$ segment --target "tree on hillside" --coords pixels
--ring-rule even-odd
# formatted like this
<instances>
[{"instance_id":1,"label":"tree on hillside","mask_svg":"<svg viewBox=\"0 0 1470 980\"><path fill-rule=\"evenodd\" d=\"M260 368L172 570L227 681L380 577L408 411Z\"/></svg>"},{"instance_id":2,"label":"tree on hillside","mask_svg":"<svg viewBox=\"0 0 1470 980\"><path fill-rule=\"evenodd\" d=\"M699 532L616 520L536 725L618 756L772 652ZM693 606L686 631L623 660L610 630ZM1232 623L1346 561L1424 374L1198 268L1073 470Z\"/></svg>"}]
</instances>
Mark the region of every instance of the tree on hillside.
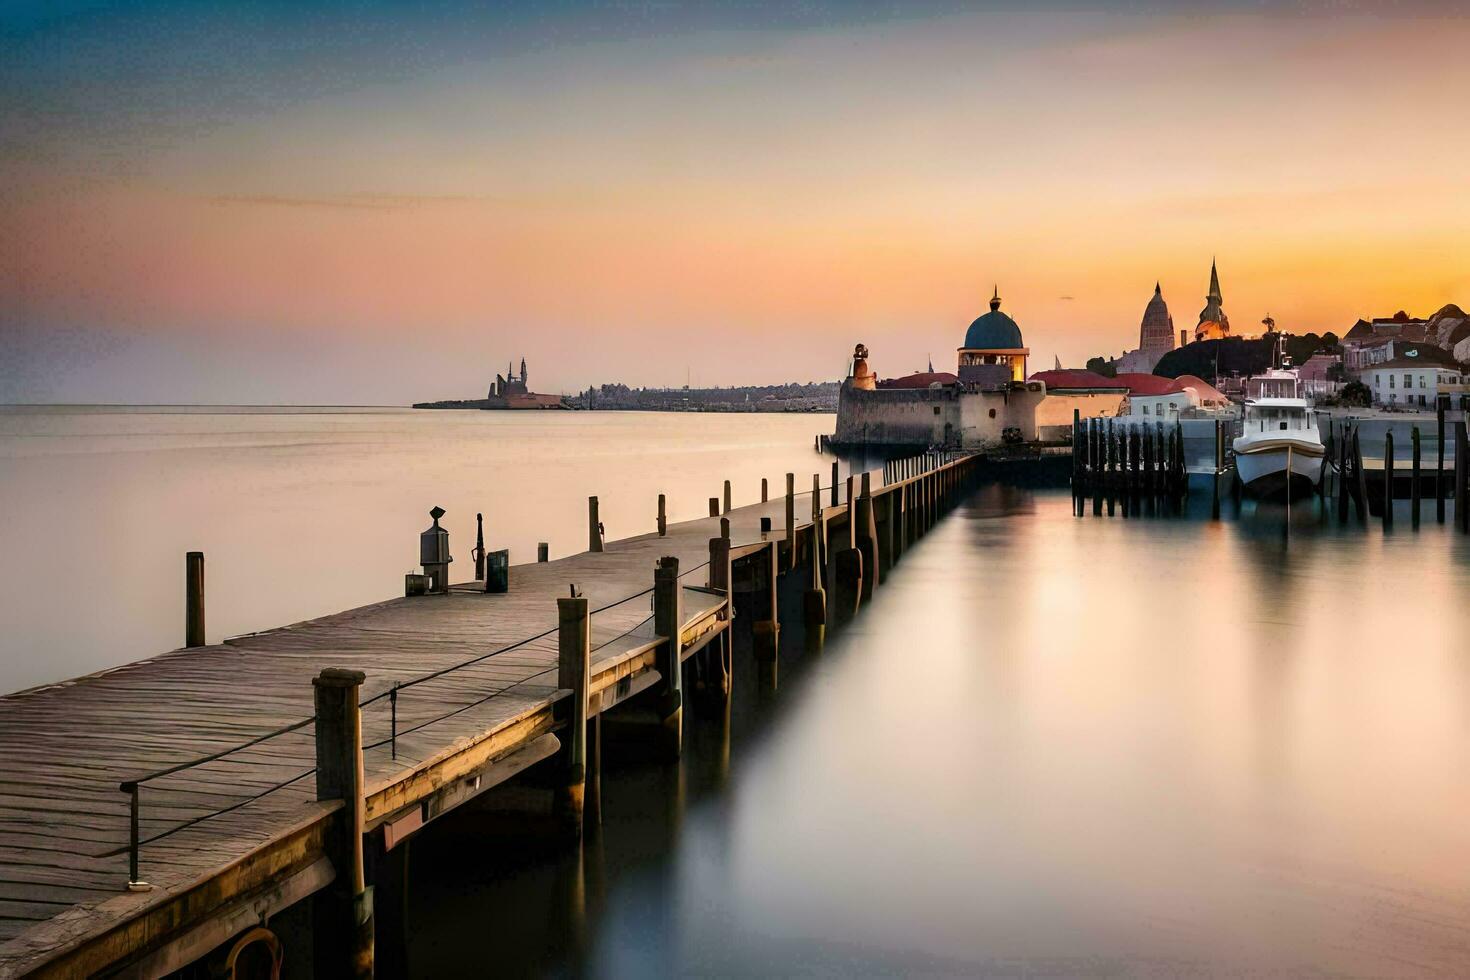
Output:
<instances>
[{"instance_id":1,"label":"tree on hillside","mask_svg":"<svg viewBox=\"0 0 1470 980\"><path fill-rule=\"evenodd\" d=\"M1176 378L1182 375L1191 374L1208 380L1218 376L1257 374L1270 367L1272 345L1264 341L1231 338L1223 340L1198 341L1166 353L1153 370L1155 374L1163 377Z\"/></svg>"},{"instance_id":2,"label":"tree on hillside","mask_svg":"<svg viewBox=\"0 0 1470 980\"><path fill-rule=\"evenodd\" d=\"M1116 366L1114 362L1100 357L1092 357L1086 363L1086 369L1102 376L1111 378L1116 376Z\"/></svg>"},{"instance_id":3,"label":"tree on hillside","mask_svg":"<svg viewBox=\"0 0 1470 980\"><path fill-rule=\"evenodd\" d=\"M1345 385L1339 393L1338 400L1341 405L1355 407L1368 407L1372 402L1372 395L1370 389L1360 381L1353 381Z\"/></svg>"}]
</instances>

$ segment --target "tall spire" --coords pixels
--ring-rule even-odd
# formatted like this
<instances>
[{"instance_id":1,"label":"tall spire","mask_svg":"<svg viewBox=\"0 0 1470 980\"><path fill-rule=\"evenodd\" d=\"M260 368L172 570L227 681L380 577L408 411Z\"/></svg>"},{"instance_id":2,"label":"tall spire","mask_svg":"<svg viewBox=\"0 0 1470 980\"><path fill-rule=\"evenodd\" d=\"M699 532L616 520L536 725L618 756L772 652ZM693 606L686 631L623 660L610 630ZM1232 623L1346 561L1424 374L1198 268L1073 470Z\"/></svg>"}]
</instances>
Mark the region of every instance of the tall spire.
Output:
<instances>
[{"instance_id":1,"label":"tall spire","mask_svg":"<svg viewBox=\"0 0 1470 980\"><path fill-rule=\"evenodd\" d=\"M1210 285L1207 299L1219 304L1222 300L1215 260L1212 256L1212 263Z\"/></svg>"},{"instance_id":2,"label":"tall spire","mask_svg":"<svg viewBox=\"0 0 1470 980\"><path fill-rule=\"evenodd\" d=\"M993 292L993 296L990 302L990 307L991 311L997 311L1001 304L1001 300L998 294L998 284L995 284Z\"/></svg>"}]
</instances>

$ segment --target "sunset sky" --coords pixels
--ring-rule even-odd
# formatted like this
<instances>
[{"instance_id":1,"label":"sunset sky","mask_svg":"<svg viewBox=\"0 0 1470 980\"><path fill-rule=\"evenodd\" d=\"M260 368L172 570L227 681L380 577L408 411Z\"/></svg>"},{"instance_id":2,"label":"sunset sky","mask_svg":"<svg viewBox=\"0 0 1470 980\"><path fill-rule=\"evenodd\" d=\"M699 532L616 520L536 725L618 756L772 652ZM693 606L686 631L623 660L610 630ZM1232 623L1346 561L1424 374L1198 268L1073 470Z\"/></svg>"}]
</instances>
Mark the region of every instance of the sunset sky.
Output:
<instances>
[{"instance_id":1,"label":"sunset sky","mask_svg":"<svg viewBox=\"0 0 1470 980\"><path fill-rule=\"evenodd\" d=\"M996 285L1033 351L1032 370L1135 347L1141 313L1158 279L1178 328L1194 326L1215 256L1232 324L1254 331L1268 311L1287 331L1344 330L1358 317L1470 304L1470 26L1449 5L1271 4L805 4L795 9L646 3L497 5L57 3L0 7L0 402L403 403L418 399L478 396L507 360L528 359L533 390L570 392L594 382L733 384L837 379L855 342L866 342L880 375L953 366L955 348Z\"/></svg>"}]
</instances>

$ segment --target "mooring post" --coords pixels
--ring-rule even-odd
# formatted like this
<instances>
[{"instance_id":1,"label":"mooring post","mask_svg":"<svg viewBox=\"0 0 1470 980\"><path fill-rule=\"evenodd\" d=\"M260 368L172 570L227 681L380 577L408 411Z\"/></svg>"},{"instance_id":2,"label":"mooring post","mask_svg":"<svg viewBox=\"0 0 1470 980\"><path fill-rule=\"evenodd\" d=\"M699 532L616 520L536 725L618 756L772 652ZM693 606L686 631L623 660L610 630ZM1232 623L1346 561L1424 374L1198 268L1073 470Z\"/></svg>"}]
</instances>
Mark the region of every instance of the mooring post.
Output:
<instances>
[{"instance_id":1,"label":"mooring post","mask_svg":"<svg viewBox=\"0 0 1470 980\"><path fill-rule=\"evenodd\" d=\"M1412 510L1411 521L1412 528L1416 530L1420 527L1420 511L1422 494L1421 489L1421 435L1416 421L1411 431L1412 454L1411 469L1411 506Z\"/></svg>"},{"instance_id":2,"label":"mooring post","mask_svg":"<svg viewBox=\"0 0 1470 980\"><path fill-rule=\"evenodd\" d=\"M682 733L682 588L679 578L679 559L673 556L664 556L655 564L654 599L654 633L663 639L656 661L661 678L658 711L661 727L662 750L668 759L677 759L681 751Z\"/></svg>"},{"instance_id":3,"label":"mooring post","mask_svg":"<svg viewBox=\"0 0 1470 980\"><path fill-rule=\"evenodd\" d=\"M731 510L732 500L732 494L731 481L727 479L723 483L723 508L722 513L728 514Z\"/></svg>"},{"instance_id":4,"label":"mooring post","mask_svg":"<svg viewBox=\"0 0 1470 980\"><path fill-rule=\"evenodd\" d=\"M204 554L198 551L186 552L186 632L185 647L205 647L206 641L204 594Z\"/></svg>"},{"instance_id":5,"label":"mooring post","mask_svg":"<svg viewBox=\"0 0 1470 980\"><path fill-rule=\"evenodd\" d=\"M475 565L475 580L484 580L485 574L485 554L483 530L483 513L476 513L477 524L476 543L473 554Z\"/></svg>"},{"instance_id":6,"label":"mooring post","mask_svg":"<svg viewBox=\"0 0 1470 980\"><path fill-rule=\"evenodd\" d=\"M839 464L835 459L831 466L831 473L830 504L834 507L838 505L839 481Z\"/></svg>"},{"instance_id":7,"label":"mooring post","mask_svg":"<svg viewBox=\"0 0 1470 980\"><path fill-rule=\"evenodd\" d=\"M584 596L558 597L558 687L572 691L571 696L558 703L554 710L560 723L559 780L555 786L554 809L567 835L574 838L581 837L586 790L587 734L589 711L590 649L590 619L589 600Z\"/></svg>"},{"instance_id":8,"label":"mooring post","mask_svg":"<svg viewBox=\"0 0 1470 980\"><path fill-rule=\"evenodd\" d=\"M1337 476L1337 501L1338 521L1340 525L1346 524L1348 517L1348 503L1349 475L1348 471L1349 451L1352 440L1352 433L1348 431L1346 419L1342 422L1341 436L1338 447Z\"/></svg>"},{"instance_id":9,"label":"mooring post","mask_svg":"<svg viewBox=\"0 0 1470 980\"><path fill-rule=\"evenodd\" d=\"M764 503L768 502L768 479L763 477L761 480L761 502Z\"/></svg>"},{"instance_id":10,"label":"mooring post","mask_svg":"<svg viewBox=\"0 0 1470 980\"><path fill-rule=\"evenodd\" d=\"M1105 470L1106 490L1106 507L1108 516L1113 517L1115 513L1115 502L1117 495L1118 446L1114 436L1114 425L1112 419L1108 419L1106 424L1105 443L1104 451L1106 456Z\"/></svg>"},{"instance_id":11,"label":"mooring post","mask_svg":"<svg viewBox=\"0 0 1470 980\"><path fill-rule=\"evenodd\" d=\"M1462 533L1470 533L1470 481L1470 449L1470 441L1467 441L1466 428L1466 421L1463 416L1455 425L1456 439L1456 469L1457 481L1454 493L1456 500L1455 506L1457 519Z\"/></svg>"},{"instance_id":12,"label":"mooring post","mask_svg":"<svg viewBox=\"0 0 1470 980\"><path fill-rule=\"evenodd\" d=\"M658 495L658 505L656 522L657 530L659 536L666 536L667 528L666 495L662 493Z\"/></svg>"},{"instance_id":13,"label":"mooring post","mask_svg":"<svg viewBox=\"0 0 1470 980\"><path fill-rule=\"evenodd\" d=\"M1394 466L1394 455L1393 434L1390 428L1385 434L1384 466L1383 473L1384 484L1382 522L1384 530L1391 529L1393 522Z\"/></svg>"},{"instance_id":14,"label":"mooring post","mask_svg":"<svg viewBox=\"0 0 1470 980\"><path fill-rule=\"evenodd\" d=\"M1080 476L1082 460L1080 436L1080 409L1074 408L1073 422L1071 432L1072 454L1071 481L1071 492L1073 512L1073 516L1080 516L1079 492L1081 484Z\"/></svg>"},{"instance_id":15,"label":"mooring post","mask_svg":"<svg viewBox=\"0 0 1470 980\"><path fill-rule=\"evenodd\" d=\"M1102 419L1092 419L1089 426L1089 480L1092 499L1092 516L1101 516L1104 485L1102 429Z\"/></svg>"},{"instance_id":16,"label":"mooring post","mask_svg":"<svg viewBox=\"0 0 1470 980\"><path fill-rule=\"evenodd\" d=\"M880 557L874 501L871 491L870 476L868 472L863 472L861 480L861 488L856 511L857 517L857 546L863 557L864 572L862 584L862 601L869 601L879 582L879 569Z\"/></svg>"},{"instance_id":17,"label":"mooring post","mask_svg":"<svg viewBox=\"0 0 1470 980\"><path fill-rule=\"evenodd\" d=\"M537 549L537 559L538 563L546 563L549 559L549 542L538 542Z\"/></svg>"},{"instance_id":18,"label":"mooring post","mask_svg":"<svg viewBox=\"0 0 1470 980\"><path fill-rule=\"evenodd\" d=\"M849 619L856 615L861 601L863 570L862 554L857 548L848 548L836 552L834 582L832 598L839 620Z\"/></svg>"},{"instance_id":19,"label":"mooring post","mask_svg":"<svg viewBox=\"0 0 1470 980\"><path fill-rule=\"evenodd\" d=\"M597 496L589 496L588 500L589 514L589 551L599 553L603 551L603 527L599 517L599 504Z\"/></svg>"},{"instance_id":20,"label":"mooring post","mask_svg":"<svg viewBox=\"0 0 1470 980\"><path fill-rule=\"evenodd\" d=\"M1353 435L1353 465L1356 475L1356 491L1357 514L1360 524L1366 524L1368 513L1368 503L1366 473L1363 463L1361 444L1360 427L1355 425Z\"/></svg>"},{"instance_id":21,"label":"mooring post","mask_svg":"<svg viewBox=\"0 0 1470 980\"><path fill-rule=\"evenodd\" d=\"M1436 520L1442 525L1445 521L1445 492L1443 476L1445 453L1445 414L1449 399L1447 394L1439 394L1436 398L1437 440L1437 463L1434 480L1434 487L1436 499Z\"/></svg>"},{"instance_id":22,"label":"mooring post","mask_svg":"<svg viewBox=\"0 0 1470 980\"><path fill-rule=\"evenodd\" d=\"M786 473L785 521L785 538L788 551L788 559L789 567L795 567L797 560L795 534L795 473Z\"/></svg>"},{"instance_id":23,"label":"mooring post","mask_svg":"<svg viewBox=\"0 0 1470 980\"><path fill-rule=\"evenodd\" d=\"M374 970L374 927L372 893L366 884L363 842L364 817L362 744L359 693L366 674L355 670L327 667L313 680L315 705L316 795L320 801L342 800L345 804L335 817L325 842L327 855L337 874L331 885L317 895L313 917L314 971L318 976L372 978Z\"/></svg>"},{"instance_id":24,"label":"mooring post","mask_svg":"<svg viewBox=\"0 0 1470 980\"><path fill-rule=\"evenodd\" d=\"M701 697L715 704L727 702L732 689L733 672L732 667L732 622L734 615L734 604L730 586L731 576L730 540L726 537L712 537L709 541L708 587L724 593L725 604L718 614L720 620L727 624L718 638L704 649L702 654L705 668L700 674L699 690Z\"/></svg>"},{"instance_id":25,"label":"mooring post","mask_svg":"<svg viewBox=\"0 0 1470 980\"><path fill-rule=\"evenodd\" d=\"M763 555L752 559L760 562L764 587L760 590L763 597L761 614L764 618L756 619L752 627L753 653L759 665L768 672L774 669L778 657L780 628L778 602L778 583L779 579L778 542L769 541Z\"/></svg>"}]
</instances>

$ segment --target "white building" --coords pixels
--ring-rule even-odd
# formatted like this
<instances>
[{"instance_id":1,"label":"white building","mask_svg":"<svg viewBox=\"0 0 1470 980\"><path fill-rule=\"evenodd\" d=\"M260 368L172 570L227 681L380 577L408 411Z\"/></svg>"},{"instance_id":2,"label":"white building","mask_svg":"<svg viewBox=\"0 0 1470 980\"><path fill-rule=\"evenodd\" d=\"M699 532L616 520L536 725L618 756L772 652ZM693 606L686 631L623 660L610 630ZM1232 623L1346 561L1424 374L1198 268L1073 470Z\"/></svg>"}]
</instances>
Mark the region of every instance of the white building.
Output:
<instances>
[{"instance_id":1,"label":"white building","mask_svg":"<svg viewBox=\"0 0 1470 980\"><path fill-rule=\"evenodd\" d=\"M1411 350L1401 357L1362 369L1358 378L1372 393L1374 404L1399 407L1428 408L1434 407L1438 393L1449 385L1461 385L1465 383L1465 373L1445 354L1437 355L1429 351Z\"/></svg>"}]
</instances>

